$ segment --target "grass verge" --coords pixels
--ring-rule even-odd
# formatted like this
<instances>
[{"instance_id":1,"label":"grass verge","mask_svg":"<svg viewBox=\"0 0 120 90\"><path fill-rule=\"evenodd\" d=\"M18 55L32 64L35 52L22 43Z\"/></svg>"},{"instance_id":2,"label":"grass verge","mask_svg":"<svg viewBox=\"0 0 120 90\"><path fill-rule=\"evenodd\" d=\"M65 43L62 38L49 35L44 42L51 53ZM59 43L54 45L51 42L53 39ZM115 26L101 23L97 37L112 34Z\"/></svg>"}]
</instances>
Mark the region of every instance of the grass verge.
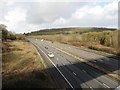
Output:
<instances>
[{"instance_id":1,"label":"grass verge","mask_svg":"<svg viewBox=\"0 0 120 90\"><path fill-rule=\"evenodd\" d=\"M119 45L120 47L118 40L119 42L119 35L117 34L120 34L120 31L118 30L114 31L110 31L94 32L90 32L83 34L70 34L64 35L64 34L48 35L41 35L31 36L27 36L30 38L45 39L45 40L54 41L66 44L69 44L74 46L87 48L92 50L104 52L112 54L117 55L119 56L120 54L120 50Z\"/></svg>"},{"instance_id":2,"label":"grass verge","mask_svg":"<svg viewBox=\"0 0 120 90\"><path fill-rule=\"evenodd\" d=\"M2 74L3 88L51 88L52 85L51 85L48 77L47 77L45 69L46 69L43 64L40 57L36 51L36 49L31 43L23 41L5 41L7 42L3 42L2 45L3 46L2 49L3 50L2 55L3 58L2 59L3 62L2 67Z\"/></svg>"}]
</instances>

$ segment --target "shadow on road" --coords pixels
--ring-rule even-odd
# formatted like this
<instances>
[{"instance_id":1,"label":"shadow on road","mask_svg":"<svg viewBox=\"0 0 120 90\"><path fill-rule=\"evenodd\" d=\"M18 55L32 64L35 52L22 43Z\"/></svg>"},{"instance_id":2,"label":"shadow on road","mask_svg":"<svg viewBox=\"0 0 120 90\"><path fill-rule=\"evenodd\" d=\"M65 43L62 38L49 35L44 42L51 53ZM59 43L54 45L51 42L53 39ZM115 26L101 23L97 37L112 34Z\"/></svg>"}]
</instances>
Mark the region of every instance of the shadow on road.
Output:
<instances>
[{"instance_id":1,"label":"shadow on road","mask_svg":"<svg viewBox=\"0 0 120 90\"><path fill-rule=\"evenodd\" d=\"M65 90L65 88L70 88L70 87L66 81L65 81L61 75L56 69L56 68L52 66L51 62L46 62L44 63L49 64L47 69L43 70L41 74L41 71L36 71L25 73L23 73L18 75L14 73L12 75L8 75L8 77L5 77L3 83L3 88L55 88L54 90L58 90L57 88L63 88L61 89ZM85 86L83 85L91 81L99 78L109 73L103 73L94 68L89 66L84 63L79 62L77 63L62 65L57 65L57 67L63 74L66 78L73 86L73 87L78 88L78 87L82 88L81 85ZM119 69L120 64L118 60L118 63L115 64L117 65L113 67L110 72L118 71L120 68ZM95 63L100 60L104 60L101 62L105 62L107 63L108 61L112 63L114 59L110 59L106 61L105 60L104 58L99 58L101 59L95 60L94 64ZM113 56L109 57L107 58L117 58L119 57ZM44 58L42 59L46 59L46 58L42 53L41 54ZM9 81L5 81L5 79L9 78ZM104 87L99 86L100 90ZM16 77L20 79L16 80ZM35 80L32 80L33 77L34 77ZM89 87L87 84L85 87ZM109 66L107 66L109 70ZM39 83L41 80L41 84ZM103 63L102 65L105 66ZM30 76L33 75L35 75L34 76ZM95 84L94 81L93 84ZM34 73L32 74L30 73ZM32 75L28 75L30 74Z\"/></svg>"}]
</instances>

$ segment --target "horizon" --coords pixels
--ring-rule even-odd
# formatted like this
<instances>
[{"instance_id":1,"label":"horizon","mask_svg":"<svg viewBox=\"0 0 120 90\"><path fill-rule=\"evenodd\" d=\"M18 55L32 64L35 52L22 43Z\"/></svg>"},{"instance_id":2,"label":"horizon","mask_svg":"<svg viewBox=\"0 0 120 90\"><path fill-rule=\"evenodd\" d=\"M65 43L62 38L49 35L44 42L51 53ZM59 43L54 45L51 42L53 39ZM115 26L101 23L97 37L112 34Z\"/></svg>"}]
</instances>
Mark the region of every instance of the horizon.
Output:
<instances>
[{"instance_id":1,"label":"horizon","mask_svg":"<svg viewBox=\"0 0 120 90\"><path fill-rule=\"evenodd\" d=\"M76 27L72 26L74 27L58 27L48 28L36 30L28 32L18 33L14 32L14 33L19 34L30 33L40 31L46 30L59 29L66 29L71 28L69 29L74 28L96 28L105 29L109 29L120 30L118 28L110 27ZM9 29L8 31L10 31ZM11 30L11 32L12 32L12 31Z\"/></svg>"},{"instance_id":2,"label":"horizon","mask_svg":"<svg viewBox=\"0 0 120 90\"><path fill-rule=\"evenodd\" d=\"M7 2L1 1L0 8L0 23L6 25L8 30L17 33L27 33L39 30L49 29L56 28L61 28L87 27L107 28L114 28L118 29L118 1L116 0L107 0L103 2L104 1L95 1L87 0L87 2L85 2L82 0L81 1L81 2L72 1L68 2L69 1L64 2L56 1L51 2L45 1L45 2L41 0L41 2L35 1L28 1L24 2L24 1L19 2L16 0L13 2Z\"/></svg>"},{"instance_id":3,"label":"horizon","mask_svg":"<svg viewBox=\"0 0 120 90\"><path fill-rule=\"evenodd\" d=\"M45 30L60 29L68 29L71 28L69 29L74 28L94 28L107 29L113 29L118 30L118 28L108 27L56 27L58 28L54 27L53 28L49 28L43 29L32 31L33 32ZM30 31L30 33L31 33L31 32Z\"/></svg>"}]
</instances>

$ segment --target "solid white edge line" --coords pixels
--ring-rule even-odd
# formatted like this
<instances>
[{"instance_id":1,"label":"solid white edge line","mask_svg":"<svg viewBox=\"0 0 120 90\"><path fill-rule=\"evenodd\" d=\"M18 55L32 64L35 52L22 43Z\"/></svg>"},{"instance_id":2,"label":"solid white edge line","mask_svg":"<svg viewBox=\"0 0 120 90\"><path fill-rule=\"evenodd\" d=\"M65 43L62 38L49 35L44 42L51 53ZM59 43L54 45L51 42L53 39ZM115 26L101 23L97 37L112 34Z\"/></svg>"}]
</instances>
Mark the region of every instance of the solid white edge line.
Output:
<instances>
[{"instance_id":1,"label":"solid white edge line","mask_svg":"<svg viewBox=\"0 0 120 90\"><path fill-rule=\"evenodd\" d=\"M60 59L56 58L57 61Z\"/></svg>"},{"instance_id":2,"label":"solid white edge line","mask_svg":"<svg viewBox=\"0 0 120 90\"><path fill-rule=\"evenodd\" d=\"M90 88L91 90L95 90L91 87Z\"/></svg>"},{"instance_id":3,"label":"solid white edge line","mask_svg":"<svg viewBox=\"0 0 120 90\"><path fill-rule=\"evenodd\" d=\"M82 71L86 73L85 69L84 71L83 69Z\"/></svg>"},{"instance_id":4,"label":"solid white edge line","mask_svg":"<svg viewBox=\"0 0 120 90\"><path fill-rule=\"evenodd\" d=\"M73 72L74 75L77 75L75 74L77 73Z\"/></svg>"},{"instance_id":5,"label":"solid white edge line","mask_svg":"<svg viewBox=\"0 0 120 90\"><path fill-rule=\"evenodd\" d=\"M104 83L102 84L108 88L111 88L109 86Z\"/></svg>"},{"instance_id":6,"label":"solid white edge line","mask_svg":"<svg viewBox=\"0 0 120 90\"><path fill-rule=\"evenodd\" d=\"M37 45L33 44L40 49L44 54L54 66L62 76L65 80L70 86L73 90L75 90L73 86L71 84L67 79L57 67L51 60L43 51L44 50L41 50L42 49L37 46Z\"/></svg>"}]
</instances>

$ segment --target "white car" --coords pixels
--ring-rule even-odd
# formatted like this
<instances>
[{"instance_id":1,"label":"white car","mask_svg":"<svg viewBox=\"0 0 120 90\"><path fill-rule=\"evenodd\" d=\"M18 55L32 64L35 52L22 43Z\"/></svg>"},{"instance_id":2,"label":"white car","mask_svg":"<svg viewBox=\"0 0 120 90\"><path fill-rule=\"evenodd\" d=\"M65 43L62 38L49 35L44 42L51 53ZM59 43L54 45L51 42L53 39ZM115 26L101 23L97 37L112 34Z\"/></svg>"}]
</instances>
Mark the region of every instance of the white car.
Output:
<instances>
[{"instance_id":1,"label":"white car","mask_svg":"<svg viewBox=\"0 0 120 90\"><path fill-rule=\"evenodd\" d=\"M43 39L40 40L43 41Z\"/></svg>"},{"instance_id":2,"label":"white car","mask_svg":"<svg viewBox=\"0 0 120 90\"><path fill-rule=\"evenodd\" d=\"M52 58L54 57L54 54L51 52L49 52L48 55L51 59Z\"/></svg>"},{"instance_id":3,"label":"white car","mask_svg":"<svg viewBox=\"0 0 120 90\"><path fill-rule=\"evenodd\" d=\"M115 90L120 90L120 85L114 89Z\"/></svg>"}]
</instances>

